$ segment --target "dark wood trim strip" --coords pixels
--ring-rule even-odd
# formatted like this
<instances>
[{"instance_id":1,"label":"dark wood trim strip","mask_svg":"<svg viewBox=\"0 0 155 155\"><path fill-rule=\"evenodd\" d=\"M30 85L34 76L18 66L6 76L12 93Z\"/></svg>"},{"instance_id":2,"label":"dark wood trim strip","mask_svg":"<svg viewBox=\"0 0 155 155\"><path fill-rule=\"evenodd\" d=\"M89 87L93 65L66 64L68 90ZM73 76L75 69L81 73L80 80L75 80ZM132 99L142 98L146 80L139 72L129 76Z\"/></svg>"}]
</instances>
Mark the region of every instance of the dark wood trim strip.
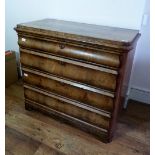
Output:
<instances>
[{"instance_id":1,"label":"dark wood trim strip","mask_svg":"<svg viewBox=\"0 0 155 155\"><path fill-rule=\"evenodd\" d=\"M48 96L62 101L73 105L81 108L92 112L106 117L111 118L111 113L103 110L96 110L98 109L93 107L93 109L91 106L85 105L83 103L76 101L70 100L59 95L54 94L54 93L43 90L42 89L33 87L24 83L24 88L26 88L42 94Z\"/></svg>"},{"instance_id":2,"label":"dark wood trim strip","mask_svg":"<svg viewBox=\"0 0 155 155\"><path fill-rule=\"evenodd\" d=\"M46 54L44 53L35 52L31 50L27 50L22 48L20 48L20 51L23 52L39 56L52 59L56 60L61 61L75 65L76 65L80 66L85 67L96 70L109 73L117 75L119 73L115 70L109 69L97 66L96 66L89 64L84 63L75 61L68 59L67 59L60 57L55 56Z\"/></svg>"},{"instance_id":3,"label":"dark wood trim strip","mask_svg":"<svg viewBox=\"0 0 155 155\"><path fill-rule=\"evenodd\" d=\"M83 124L89 126L91 128L93 128L102 132L107 133L108 131L106 129L102 128L96 126L86 122L82 120L80 120L74 117L70 116L66 114L50 108L41 104L38 103L34 101L28 100L30 99L25 99L25 103L33 103L31 104L32 106L35 105L36 106L44 109L50 111L55 115L55 113L59 115L59 116L65 118L63 117L67 118L68 121L70 121L70 119L74 121L83 125Z\"/></svg>"},{"instance_id":4,"label":"dark wood trim strip","mask_svg":"<svg viewBox=\"0 0 155 155\"><path fill-rule=\"evenodd\" d=\"M115 97L114 93L102 90L101 90L91 87L77 83L63 79L59 78L55 76L46 74L37 70L30 69L23 67L22 66L22 70L28 72L35 74L40 75L44 77L46 77L50 79L65 83L66 84L67 84L83 89L97 93L108 96L113 98Z\"/></svg>"}]
</instances>

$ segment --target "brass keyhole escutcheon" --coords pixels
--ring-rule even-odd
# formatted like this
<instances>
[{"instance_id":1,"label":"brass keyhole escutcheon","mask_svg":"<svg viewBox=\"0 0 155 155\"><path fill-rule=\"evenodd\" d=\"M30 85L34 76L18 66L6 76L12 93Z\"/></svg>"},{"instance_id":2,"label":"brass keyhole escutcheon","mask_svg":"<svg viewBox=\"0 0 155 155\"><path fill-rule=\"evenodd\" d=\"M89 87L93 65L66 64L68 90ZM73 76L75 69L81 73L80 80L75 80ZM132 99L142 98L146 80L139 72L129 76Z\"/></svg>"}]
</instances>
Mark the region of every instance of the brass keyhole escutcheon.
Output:
<instances>
[{"instance_id":1,"label":"brass keyhole escutcheon","mask_svg":"<svg viewBox=\"0 0 155 155\"><path fill-rule=\"evenodd\" d=\"M60 49L64 49L65 48L65 44L61 44L59 45Z\"/></svg>"}]
</instances>

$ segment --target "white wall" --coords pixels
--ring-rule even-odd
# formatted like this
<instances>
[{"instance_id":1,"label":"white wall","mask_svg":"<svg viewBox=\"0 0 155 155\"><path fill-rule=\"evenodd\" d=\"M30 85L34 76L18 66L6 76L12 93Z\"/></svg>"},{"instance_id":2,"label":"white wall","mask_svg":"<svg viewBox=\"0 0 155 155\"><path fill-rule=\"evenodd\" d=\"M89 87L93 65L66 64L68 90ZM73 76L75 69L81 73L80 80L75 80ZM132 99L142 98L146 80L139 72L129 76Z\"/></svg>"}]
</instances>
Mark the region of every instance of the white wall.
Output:
<instances>
[{"instance_id":1,"label":"white wall","mask_svg":"<svg viewBox=\"0 0 155 155\"><path fill-rule=\"evenodd\" d=\"M6 50L12 49L18 51L17 38L16 32L12 29L16 26L16 24L29 21L36 20L44 18L54 18L67 20L88 23L126 28L137 29L141 29L141 23L144 11L145 0L73 0L28 0L24 1L18 0L6 0ZM137 52L136 50L135 64L131 83L132 87L138 88L140 89L149 90L149 77L148 73L149 61L149 44L148 33L143 26L141 40L138 45Z\"/></svg>"},{"instance_id":2,"label":"white wall","mask_svg":"<svg viewBox=\"0 0 155 155\"><path fill-rule=\"evenodd\" d=\"M150 81L150 32L149 34L150 28L150 17L149 13L150 9L149 4L149 0L147 0L147 2L144 9L144 17L143 15L144 20L143 20L140 32L142 34L140 40L138 41L137 50L136 50L134 62L133 67L131 82L131 90L130 97L137 100L142 101L146 103L149 103Z\"/></svg>"},{"instance_id":3,"label":"white wall","mask_svg":"<svg viewBox=\"0 0 155 155\"><path fill-rule=\"evenodd\" d=\"M55 18L68 20L82 22L97 24L114 26L128 28L139 29L141 24L142 15L143 13L145 0L89 0L24 0L26 1L20 0L6 0L6 49L18 50L17 41L17 36L13 28L18 23L45 18Z\"/></svg>"}]
</instances>

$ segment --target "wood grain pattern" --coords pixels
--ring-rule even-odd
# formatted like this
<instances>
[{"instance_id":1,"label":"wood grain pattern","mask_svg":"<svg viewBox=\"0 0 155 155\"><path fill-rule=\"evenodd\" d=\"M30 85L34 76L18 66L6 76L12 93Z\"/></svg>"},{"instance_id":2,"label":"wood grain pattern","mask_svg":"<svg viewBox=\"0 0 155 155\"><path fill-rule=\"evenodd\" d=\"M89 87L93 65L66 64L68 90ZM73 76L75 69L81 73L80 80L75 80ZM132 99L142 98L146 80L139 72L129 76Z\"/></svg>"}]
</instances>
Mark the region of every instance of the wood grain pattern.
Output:
<instances>
[{"instance_id":1,"label":"wood grain pattern","mask_svg":"<svg viewBox=\"0 0 155 155\"><path fill-rule=\"evenodd\" d=\"M65 83L69 85L70 85L83 89L87 90L100 94L108 96L114 98L114 96L115 96L113 92L107 91L106 90L93 87L91 87L87 85L83 85L79 83L76 83L73 81L68 80L63 78L63 79L58 77L51 74L48 74L45 72L38 70L35 69L22 67L22 69L24 72L28 72L36 74L41 76L46 77L50 79ZM24 74L24 76L28 76L26 75Z\"/></svg>"},{"instance_id":2,"label":"wood grain pattern","mask_svg":"<svg viewBox=\"0 0 155 155\"><path fill-rule=\"evenodd\" d=\"M116 75L109 73L98 71L80 66L74 65L61 61L47 58L27 53L21 51L21 62L23 66L29 67L43 71L62 77L69 79L86 84L98 87L104 89L115 90L116 86ZM94 75L96 76L91 76Z\"/></svg>"},{"instance_id":3,"label":"wood grain pattern","mask_svg":"<svg viewBox=\"0 0 155 155\"><path fill-rule=\"evenodd\" d=\"M6 135L4 136L6 137L5 140L5 154L8 155L28 155L35 154L35 153L40 145L41 143L29 137L24 135L19 132L17 132L17 131L6 126L5 131Z\"/></svg>"},{"instance_id":4,"label":"wood grain pattern","mask_svg":"<svg viewBox=\"0 0 155 155\"><path fill-rule=\"evenodd\" d=\"M45 95L41 93L36 92L32 90L28 89L25 88L25 98L31 101L31 100L37 103L42 104L48 107L66 114L79 119L83 120L87 122L98 126L102 128L108 129L109 125L109 118L107 118L103 116L97 115L99 114L92 113L88 111L78 107L73 106L75 105L67 104L67 103L62 101Z\"/></svg>"},{"instance_id":5,"label":"wood grain pattern","mask_svg":"<svg viewBox=\"0 0 155 155\"><path fill-rule=\"evenodd\" d=\"M46 78L48 77L37 75L39 74L32 74L34 73L24 71L24 75L25 74L28 76L24 76L24 82L27 84L43 89L47 91L52 92L65 97L76 100L83 103L93 106L99 109L106 110L111 112L113 108L113 102L114 98L109 97L105 95L98 94L98 93L87 90L82 89L75 87L75 86L64 83L57 80ZM43 75L45 75L44 73Z\"/></svg>"},{"instance_id":6,"label":"wood grain pattern","mask_svg":"<svg viewBox=\"0 0 155 155\"><path fill-rule=\"evenodd\" d=\"M105 142L110 142L116 129L116 124L122 105L123 99L125 98L129 81L133 58L133 51L135 50L137 41L140 35L137 30L133 30L109 27L86 24L50 19L43 20L37 21L17 25L15 29L18 34L18 42L20 49L21 62L24 73L25 103L25 109L30 110L35 109L63 120L92 134L98 138ZM124 90L124 84L127 83L126 87Z\"/></svg>"},{"instance_id":7,"label":"wood grain pattern","mask_svg":"<svg viewBox=\"0 0 155 155\"><path fill-rule=\"evenodd\" d=\"M129 50L132 48L132 44L139 36L139 34L137 30L133 30L118 28L102 26L87 24L73 22L69 22L61 20L49 19L45 19L43 20L20 24L18 24L16 30L19 34L22 31L31 34L37 34L47 36L51 36L49 37L55 36L59 38L63 38L67 40L75 40L79 42L86 42L91 44L95 44L105 46L125 49Z\"/></svg>"},{"instance_id":8,"label":"wood grain pattern","mask_svg":"<svg viewBox=\"0 0 155 155\"><path fill-rule=\"evenodd\" d=\"M76 46L78 47L71 45L67 45L64 41L64 43L57 42L53 42L41 40L34 38L26 37L19 37L18 42L19 46L21 47L30 49L39 50L42 52L48 52L49 54L53 54L61 56L64 56L68 58L74 58L80 61L84 60L82 61L89 63L95 63L96 65L100 65L108 67L118 68L120 64L119 57L119 55L115 54L109 53L110 51L103 50L103 51L96 50L92 49L87 49L88 47L83 48ZM27 41L22 41L23 38Z\"/></svg>"},{"instance_id":9,"label":"wood grain pattern","mask_svg":"<svg viewBox=\"0 0 155 155\"><path fill-rule=\"evenodd\" d=\"M121 113L121 117L119 117L118 126L113 140L111 143L105 144L93 137L88 134L87 133L55 120L51 118L36 111L29 111L25 110L24 105L24 95L22 84L23 83L19 82L6 88L6 103L6 118L5 116L6 130L5 138L6 140L6 155L19 155L23 154L30 155L39 155L44 153L44 155L52 154L65 155L105 155L150 155L150 148L149 140L150 142L149 123L149 105L142 104L135 101L130 101L128 104L128 108Z\"/></svg>"},{"instance_id":10,"label":"wood grain pattern","mask_svg":"<svg viewBox=\"0 0 155 155\"><path fill-rule=\"evenodd\" d=\"M42 146L39 146L38 150L36 151L34 155L65 155L65 154L57 150L51 148L44 144L40 145ZM56 142L56 146L59 148L63 147L60 145L62 144L57 143Z\"/></svg>"}]
</instances>

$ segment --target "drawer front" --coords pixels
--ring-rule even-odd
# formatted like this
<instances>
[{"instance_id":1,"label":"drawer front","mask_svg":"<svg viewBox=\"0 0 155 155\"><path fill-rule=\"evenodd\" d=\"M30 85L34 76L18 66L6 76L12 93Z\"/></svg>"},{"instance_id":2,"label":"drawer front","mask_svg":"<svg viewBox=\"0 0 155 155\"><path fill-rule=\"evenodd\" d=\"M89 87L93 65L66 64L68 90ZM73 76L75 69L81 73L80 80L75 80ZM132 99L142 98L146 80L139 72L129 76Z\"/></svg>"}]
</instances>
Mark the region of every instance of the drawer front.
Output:
<instances>
[{"instance_id":1,"label":"drawer front","mask_svg":"<svg viewBox=\"0 0 155 155\"><path fill-rule=\"evenodd\" d=\"M47 57L44 57L28 53L22 52L21 50L21 61L22 65L30 67L43 71L62 77L73 80L79 82L97 87L114 91L116 87L116 75L102 71L97 70L80 66L66 62L53 58L48 58L48 54Z\"/></svg>"},{"instance_id":2,"label":"drawer front","mask_svg":"<svg viewBox=\"0 0 155 155\"><path fill-rule=\"evenodd\" d=\"M96 125L102 128L107 129L109 128L109 118L105 116L100 115L87 110L68 103L52 97L46 95L41 93L37 92L36 91L25 88L24 94L25 92L25 98L29 100L33 101L48 107L50 108L66 114L76 118L92 124L95 125Z\"/></svg>"},{"instance_id":3,"label":"drawer front","mask_svg":"<svg viewBox=\"0 0 155 155\"><path fill-rule=\"evenodd\" d=\"M91 49L87 49L70 45L65 44L61 43L45 41L31 38L25 38L19 37L19 39L18 41L19 45L27 48L36 49L54 54L56 55L63 56L76 59L81 60L92 63L95 63L100 65L104 65L110 67L118 68L120 64L119 55L114 54L105 52L106 51L99 51Z\"/></svg>"},{"instance_id":4,"label":"drawer front","mask_svg":"<svg viewBox=\"0 0 155 155\"><path fill-rule=\"evenodd\" d=\"M48 91L68 98L82 102L82 103L90 105L100 109L105 110L111 112L113 109L113 98L108 96L104 95L91 91L88 90L89 88L84 89L76 86L75 85L74 83L67 83L67 82L55 77L51 77L45 74L40 75L38 74L42 74L35 71L33 71L30 72L24 71L24 75L27 75L25 76L24 77L24 82L27 84L35 86ZM34 74L33 72L34 72L36 73Z\"/></svg>"}]
</instances>

